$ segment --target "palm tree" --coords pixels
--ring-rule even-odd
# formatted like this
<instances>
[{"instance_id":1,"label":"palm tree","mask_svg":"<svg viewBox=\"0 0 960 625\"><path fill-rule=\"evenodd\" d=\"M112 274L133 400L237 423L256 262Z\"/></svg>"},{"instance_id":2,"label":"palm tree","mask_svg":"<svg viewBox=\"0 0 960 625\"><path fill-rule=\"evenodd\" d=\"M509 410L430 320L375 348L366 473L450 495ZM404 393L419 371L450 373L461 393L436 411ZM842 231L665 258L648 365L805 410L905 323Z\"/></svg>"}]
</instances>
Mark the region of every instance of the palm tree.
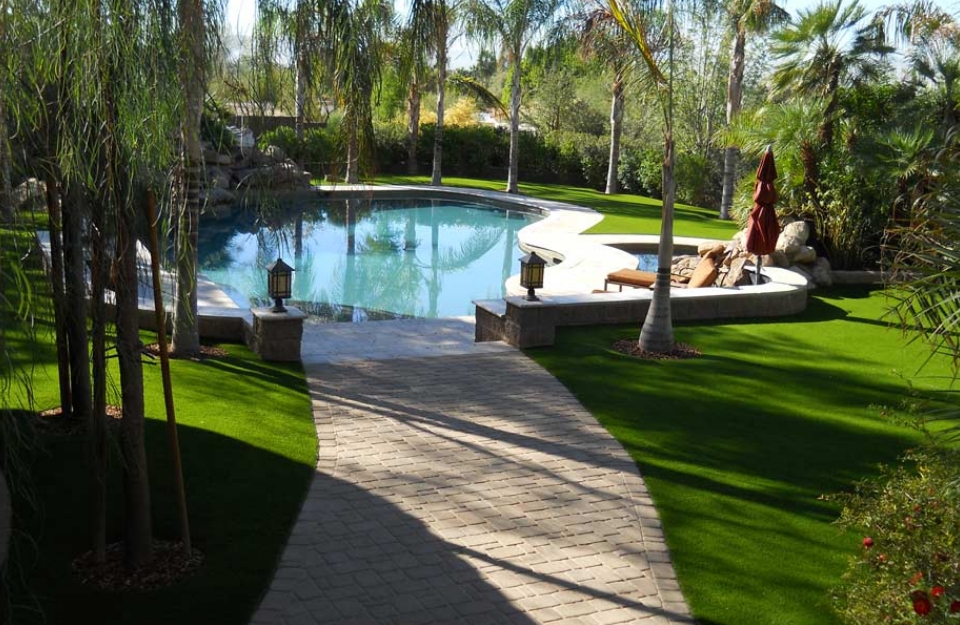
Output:
<instances>
[{"instance_id":1,"label":"palm tree","mask_svg":"<svg viewBox=\"0 0 960 625\"><path fill-rule=\"evenodd\" d=\"M748 34L763 33L769 28L788 20L790 15L772 0L729 0L726 8L734 36L728 81L726 112L726 122L728 127L740 112L742 103L746 40ZM733 198L735 176L739 158L739 149L734 145L727 145L724 155L723 182L720 219L729 219Z\"/></svg>"},{"instance_id":2,"label":"palm tree","mask_svg":"<svg viewBox=\"0 0 960 625\"><path fill-rule=\"evenodd\" d=\"M611 85L610 132L610 147L605 194L616 194L619 190L617 173L619 163L626 90L635 69L635 58L629 54L631 43L628 35L614 17L609 7L604 5L598 5L588 12L575 18L578 27L576 35L582 49L586 55L597 59L611 70L614 78ZM653 48L659 48L661 44L648 41Z\"/></svg>"},{"instance_id":3,"label":"palm tree","mask_svg":"<svg viewBox=\"0 0 960 625\"><path fill-rule=\"evenodd\" d=\"M176 306L170 353L180 357L196 356L200 350L197 308L197 242L200 208L200 181L203 163L203 155L200 140L200 126L206 82L204 69L206 64L205 47L206 19L202 0L179 0L177 5L181 37L180 47L181 51L180 74L184 100L184 112L181 124L182 194L178 225Z\"/></svg>"},{"instance_id":4,"label":"palm tree","mask_svg":"<svg viewBox=\"0 0 960 625\"><path fill-rule=\"evenodd\" d=\"M635 11L630 5L621 4L620 0L608 0L611 13L628 36L640 63L644 66L649 77L657 86L664 122L663 200L661 230L658 251L658 263L657 276L651 303L640 333L639 346L644 351L655 353L666 353L674 350L674 340L670 299L670 270L673 253L673 226L675 193L673 124L674 120L673 87L674 34L674 13L672 0L666 7L667 18L666 31L669 38L667 64L668 74L663 73L660 60L655 57L655 48L651 45L655 12Z\"/></svg>"},{"instance_id":5,"label":"palm tree","mask_svg":"<svg viewBox=\"0 0 960 625\"><path fill-rule=\"evenodd\" d=\"M359 182L359 169L361 154L370 153L373 136L373 117L372 100L374 91L380 83L381 51L381 34L389 18L390 9L378 0L364 0L360 5L340 4L329 7L330 36L333 40L333 79L335 91L343 111L342 128L346 145L346 182L352 184Z\"/></svg>"},{"instance_id":6,"label":"palm tree","mask_svg":"<svg viewBox=\"0 0 960 625\"><path fill-rule=\"evenodd\" d=\"M510 68L511 82L509 167L506 192L518 194L519 130L522 97L521 78L523 57L531 42L554 23L561 0L466 0L465 9L467 33L471 36L488 42L499 41L506 61Z\"/></svg>"},{"instance_id":7,"label":"palm tree","mask_svg":"<svg viewBox=\"0 0 960 625\"><path fill-rule=\"evenodd\" d=\"M812 9L801 10L797 22L773 34L773 52L777 65L773 76L774 96L803 95L820 97L825 101L824 116L819 132L820 148L832 145L834 125L838 114L840 87L856 84L861 81L877 77L881 69L880 60L893 49L885 43L882 29L867 20L867 11L855 0L845 7L842 0L825 0Z\"/></svg>"},{"instance_id":8,"label":"palm tree","mask_svg":"<svg viewBox=\"0 0 960 625\"><path fill-rule=\"evenodd\" d=\"M895 42L907 45L906 57L915 78L933 86L941 103L943 133L947 135L957 124L960 105L960 28L955 17L942 9L930 0L916 0L910 4L893 5L884 9L877 17L877 21L881 21L892 27L891 39Z\"/></svg>"},{"instance_id":9,"label":"palm tree","mask_svg":"<svg viewBox=\"0 0 960 625\"><path fill-rule=\"evenodd\" d=\"M420 89L427 72L427 58L433 56L435 60L437 91L436 121L433 146L433 159L431 184L439 186L442 182L442 144L448 68L447 61L451 30L456 20L456 8L447 4L444 0L414 0L411 5L408 21L402 38L403 50L401 57L401 78L409 81L409 124L408 128L409 142L408 171L415 174L416 164L416 140L419 130Z\"/></svg>"}]
</instances>

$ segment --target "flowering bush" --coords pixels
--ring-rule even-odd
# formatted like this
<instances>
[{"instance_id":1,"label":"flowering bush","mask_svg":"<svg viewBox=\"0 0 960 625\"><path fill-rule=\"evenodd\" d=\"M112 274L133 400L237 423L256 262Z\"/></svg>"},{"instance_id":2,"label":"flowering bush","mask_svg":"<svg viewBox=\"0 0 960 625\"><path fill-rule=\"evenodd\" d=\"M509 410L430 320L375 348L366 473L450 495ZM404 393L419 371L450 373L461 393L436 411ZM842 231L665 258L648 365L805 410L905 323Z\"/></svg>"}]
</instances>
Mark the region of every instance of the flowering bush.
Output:
<instances>
[{"instance_id":1,"label":"flowering bush","mask_svg":"<svg viewBox=\"0 0 960 625\"><path fill-rule=\"evenodd\" d=\"M878 480L861 483L853 494L839 496L843 509L839 522L846 527L866 530L860 541L860 552L852 560L835 595L838 610L845 622L858 625L896 624L960 624L960 452L940 449L928 449L908 454L900 466L886 469Z\"/></svg>"}]
</instances>

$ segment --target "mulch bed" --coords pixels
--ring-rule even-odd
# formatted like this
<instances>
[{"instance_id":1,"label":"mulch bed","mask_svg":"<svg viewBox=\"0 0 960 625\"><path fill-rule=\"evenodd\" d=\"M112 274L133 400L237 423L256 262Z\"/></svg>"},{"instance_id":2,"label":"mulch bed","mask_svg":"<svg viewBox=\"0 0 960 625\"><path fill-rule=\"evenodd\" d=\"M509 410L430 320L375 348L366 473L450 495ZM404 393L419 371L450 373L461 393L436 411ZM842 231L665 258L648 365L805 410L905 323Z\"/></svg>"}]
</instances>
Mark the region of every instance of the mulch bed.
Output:
<instances>
[{"instance_id":1,"label":"mulch bed","mask_svg":"<svg viewBox=\"0 0 960 625\"><path fill-rule=\"evenodd\" d=\"M86 433L88 424L74 417L64 415L60 406L37 413L37 431L55 436L71 436L82 435ZM122 417L122 411L121 407L109 404L106 408L106 415L111 419L110 424L117 424Z\"/></svg>"},{"instance_id":2,"label":"mulch bed","mask_svg":"<svg viewBox=\"0 0 960 625\"><path fill-rule=\"evenodd\" d=\"M675 360L688 359L700 357L703 353L698 349L685 343L675 343L673 350L663 353L645 351L640 348L637 339L623 339L615 342L612 346L613 349L621 353L637 358L651 360Z\"/></svg>"},{"instance_id":3,"label":"mulch bed","mask_svg":"<svg viewBox=\"0 0 960 625\"><path fill-rule=\"evenodd\" d=\"M107 591L141 591L162 588L176 584L190 575L202 565L205 556L194 547L190 556L185 555L179 542L154 540L151 562L131 572L126 571L123 562L123 550L122 543L107 545L105 563L96 563L92 552L88 552L74 559L71 566L74 573L82 584Z\"/></svg>"},{"instance_id":4,"label":"mulch bed","mask_svg":"<svg viewBox=\"0 0 960 625\"><path fill-rule=\"evenodd\" d=\"M190 357L190 360L197 361L202 361L208 359L220 359L228 357L227 351L218 347L200 346L200 355L197 357ZM144 351L150 355L156 357L160 357L160 349L158 343L153 343L144 347ZM176 358L171 352L171 358Z\"/></svg>"}]
</instances>

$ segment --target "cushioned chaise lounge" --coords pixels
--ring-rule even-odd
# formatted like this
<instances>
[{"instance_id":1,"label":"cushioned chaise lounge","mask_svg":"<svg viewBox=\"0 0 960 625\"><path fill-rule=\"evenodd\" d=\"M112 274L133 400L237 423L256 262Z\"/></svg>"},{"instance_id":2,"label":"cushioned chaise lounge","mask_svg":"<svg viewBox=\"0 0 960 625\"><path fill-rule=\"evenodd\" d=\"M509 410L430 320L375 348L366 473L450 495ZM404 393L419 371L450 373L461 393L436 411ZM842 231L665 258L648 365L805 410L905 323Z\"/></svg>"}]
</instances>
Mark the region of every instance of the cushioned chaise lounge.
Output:
<instances>
[{"instance_id":1,"label":"cushioned chaise lounge","mask_svg":"<svg viewBox=\"0 0 960 625\"><path fill-rule=\"evenodd\" d=\"M621 292L624 285L637 288L646 287L651 287L656 282L656 273L654 272L626 268L608 274L604 283L604 291L606 291L609 284L619 285Z\"/></svg>"},{"instance_id":2,"label":"cushioned chaise lounge","mask_svg":"<svg viewBox=\"0 0 960 625\"><path fill-rule=\"evenodd\" d=\"M610 284L618 285L621 292L624 285L636 288L651 288L656 282L656 272L645 271L625 268L608 274L604 283L604 292ZM688 283L684 284L674 281L673 286L692 288L698 288L713 285L718 275L718 270L715 262L710 256L701 259L690 278Z\"/></svg>"}]
</instances>

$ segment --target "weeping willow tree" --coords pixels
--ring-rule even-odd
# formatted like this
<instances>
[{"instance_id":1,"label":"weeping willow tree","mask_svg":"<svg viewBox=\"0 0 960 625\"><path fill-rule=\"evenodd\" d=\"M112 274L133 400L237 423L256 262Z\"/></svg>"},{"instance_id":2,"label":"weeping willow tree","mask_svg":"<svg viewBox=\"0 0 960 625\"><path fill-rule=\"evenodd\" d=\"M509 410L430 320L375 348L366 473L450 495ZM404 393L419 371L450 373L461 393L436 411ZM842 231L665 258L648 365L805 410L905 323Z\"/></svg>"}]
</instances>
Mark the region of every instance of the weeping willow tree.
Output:
<instances>
[{"instance_id":1,"label":"weeping willow tree","mask_svg":"<svg viewBox=\"0 0 960 625\"><path fill-rule=\"evenodd\" d=\"M3 49L4 67L13 77L0 95L12 126L17 128L15 158L18 171L46 181L50 207L66 215L80 228L81 253L64 257L64 262L88 264L91 283L90 331L93 389L82 391L91 408L94 499L92 507L93 553L103 559L106 539L106 429L104 421L109 387L105 353L114 346L119 366L119 394L123 413L119 446L122 458L124 562L132 570L150 560L153 538L144 433L144 394L139 332L137 268L137 242L143 227L143 192L148 187L160 187L177 158L175 133L183 106L176 71L175 26L177 19L168 3L130 0L59 0L38 6L33 0L8 0L1 19L16 39ZM109 285L115 294L116 345L108 345L108 315L103 294ZM86 314L72 322L87 328ZM72 266L64 274L78 271Z\"/></svg>"}]
</instances>

